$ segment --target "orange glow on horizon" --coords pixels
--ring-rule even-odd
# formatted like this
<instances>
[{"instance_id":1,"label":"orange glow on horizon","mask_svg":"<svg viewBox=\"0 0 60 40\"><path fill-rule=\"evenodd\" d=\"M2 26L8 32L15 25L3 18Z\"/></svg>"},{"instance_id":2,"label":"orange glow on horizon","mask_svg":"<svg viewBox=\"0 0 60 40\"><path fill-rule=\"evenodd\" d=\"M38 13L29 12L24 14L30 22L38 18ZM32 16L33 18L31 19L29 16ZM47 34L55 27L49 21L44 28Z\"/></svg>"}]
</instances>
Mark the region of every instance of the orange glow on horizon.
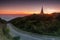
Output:
<instances>
[{"instance_id":1,"label":"orange glow on horizon","mask_svg":"<svg viewBox=\"0 0 60 40\"><path fill-rule=\"evenodd\" d=\"M45 13L50 14L54 12L60 12L59 10L51 9L49 8L45 10Z\"/></svg>"},{"instance_id":2,"label":"orange glow on horizon","mask_svg":"<svg viewBox=\"0 0 60 40\"><path fill-rule=\"evenodd\" d=\"M33 14L33 12L25 12L13 11L7 11L3 10L5 11L0 11L0 14Z\"/></svg>"},{"instance_id":3,"label":"orange glow on horizon","mask_svg":"<svg viewBox=\"0 0 60 40\"><path fill-rule=\"evenodd\" d=\"M35 14L33 13L38 14L41 12L35 12L37 11L33 12L23 12L10 10L0 10L0 14ZM45 15L46 14L50 14L54 12L60 12L58 10L48 9L44 10Z\"/></svg>"}]
</instances>

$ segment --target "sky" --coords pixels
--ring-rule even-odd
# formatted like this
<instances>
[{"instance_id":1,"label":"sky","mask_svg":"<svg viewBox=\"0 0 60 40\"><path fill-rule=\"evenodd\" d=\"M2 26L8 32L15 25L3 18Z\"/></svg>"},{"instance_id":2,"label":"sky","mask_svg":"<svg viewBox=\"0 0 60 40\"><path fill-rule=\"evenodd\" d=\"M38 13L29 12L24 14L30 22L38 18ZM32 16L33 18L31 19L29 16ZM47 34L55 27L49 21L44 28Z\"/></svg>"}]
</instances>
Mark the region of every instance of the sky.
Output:
<instances>
[{"instance_id":1,"label":"sky","mask_svg":"<svg viewBox=\"0 0 60 40\"><path fill-rule=\"evenodd\" d=\"M36 13L36 14L40 13L42 7L43 5L44 12L47 13L60 12L60 0L0 0L0 14L31 14Z\"/></svg>"}]
</instances>

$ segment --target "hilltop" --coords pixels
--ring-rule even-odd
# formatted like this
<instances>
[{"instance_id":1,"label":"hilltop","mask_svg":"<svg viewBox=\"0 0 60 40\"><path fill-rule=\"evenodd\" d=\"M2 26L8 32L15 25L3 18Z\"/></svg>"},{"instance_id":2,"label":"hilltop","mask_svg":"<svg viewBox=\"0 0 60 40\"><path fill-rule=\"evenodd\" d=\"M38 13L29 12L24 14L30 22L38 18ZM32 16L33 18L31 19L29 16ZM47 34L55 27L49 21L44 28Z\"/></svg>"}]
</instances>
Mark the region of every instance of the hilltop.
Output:
<instances>
[{"instance_id":1,"label":"hilltop","mask_svg":"<svg viewBox=\"0 0 60 40\"><path fill-rule=\"evenodd\" d=\"M60 17L59 19L60 15L58 12L57 14L55 13L51 13L53 14L46 14L42 15L38 14L34 14L22 17L19 17L14 19L10 21L8 21L18 28L25 31L35 33L47 35L52 35L59 36L60 32ZM58 13L59 15L57 15Z\"/></svg>"}]
</instances>

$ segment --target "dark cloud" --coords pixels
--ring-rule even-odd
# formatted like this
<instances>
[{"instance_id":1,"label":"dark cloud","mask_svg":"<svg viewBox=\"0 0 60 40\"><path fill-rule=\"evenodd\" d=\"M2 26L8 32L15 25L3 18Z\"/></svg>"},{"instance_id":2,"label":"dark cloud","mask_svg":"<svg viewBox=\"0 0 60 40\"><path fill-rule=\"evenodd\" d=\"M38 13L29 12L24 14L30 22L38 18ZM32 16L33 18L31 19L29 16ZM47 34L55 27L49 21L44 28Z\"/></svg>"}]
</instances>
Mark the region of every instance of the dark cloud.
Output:
<instances>
[{"instance_id":1,"label":"dark cloud","mask_svg":"<svg viewBox=\"0 0 60 40\"><path fill-rule=\"evenodd\" d=\"M60 0L0 0L0 3L12 2L58 2L56 3L60 2Z\"/></svg>"},{"instance_id":2,"label":"dark cloud","mask_svg":"<svg viewBox=\"0 0 60 40\"><path fill-rule=\"evenodd\" d=\"M22 4L20 5L25 4L25 5L28 4L37 4L35 5L39 4L43 4L41 3L46 4L52 4L50 5L54 4L53 5L55 4L60 5L60 0L0 0L0 5L12 4Z\"/></svg>"}]
</instances>

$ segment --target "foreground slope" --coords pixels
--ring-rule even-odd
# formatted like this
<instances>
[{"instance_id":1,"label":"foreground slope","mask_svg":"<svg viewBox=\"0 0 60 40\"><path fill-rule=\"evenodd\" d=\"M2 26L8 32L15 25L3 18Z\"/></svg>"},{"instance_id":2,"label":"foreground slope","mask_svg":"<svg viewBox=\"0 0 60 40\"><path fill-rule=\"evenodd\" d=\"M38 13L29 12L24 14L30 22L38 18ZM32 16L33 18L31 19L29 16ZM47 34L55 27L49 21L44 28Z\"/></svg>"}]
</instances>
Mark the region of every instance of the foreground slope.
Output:
<instances>
[{"instance_id":1,"label":"foreground slope","mask_svg":"<svg viewBox=\"0 0 60 40\"><path fill-rule=\"evenodd\" d=\"M45 15L40 15L32 14L34 15L30 15L23 17L19 17L14 19L10 21L8 21L18 28L25 31L35 33L47 35L58 36L60 36L60 20L59 19L60 15L56 16L53 14L54 15L43 14Z\"/></svg>"}]
</instances>

